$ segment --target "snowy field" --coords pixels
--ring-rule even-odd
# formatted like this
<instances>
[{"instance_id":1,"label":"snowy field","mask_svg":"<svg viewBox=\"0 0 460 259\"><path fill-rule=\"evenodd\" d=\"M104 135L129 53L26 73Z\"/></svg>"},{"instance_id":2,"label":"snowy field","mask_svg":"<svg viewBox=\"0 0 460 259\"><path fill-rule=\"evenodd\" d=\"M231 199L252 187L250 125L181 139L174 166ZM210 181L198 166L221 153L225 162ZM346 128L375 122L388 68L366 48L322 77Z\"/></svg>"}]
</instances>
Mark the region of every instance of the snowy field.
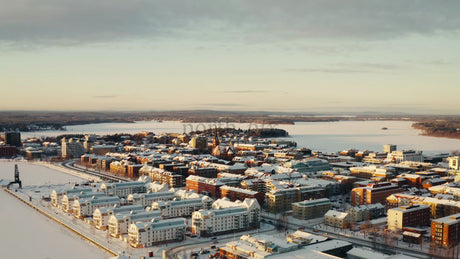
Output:
<instances>
[{"instance_id":1,"label":"snowy field","mask_svg":"<svg viewBox=\"0 0 460 259\"><path fill-rule=\"evenodd\" d=\"M64 258L68 259L73 258L110 258L110 256L98 248L74 234L18 200L4 191L0 191L0 258ZM20 178L24 186L29 186L59 184L81 182L85 180L45 167L18 162ZM0 179L13 179L14 165L17 162L9 162L4 160L0 160Z\"/></svg>"},{"instance_id":2,"label":"snowy field","mask_svg":"<svg viewBox=\"0 0 460 259\"><path fill-rule=\"evenodd\" d=\"M53 169L38 165L32 164L25 162L20 162L4 160L0 160L0 179L5 179L14 180L14 165L17 164L19 169L20 174L20 178L22 182L23 186L31 186L44 185L57 184L72 183L81 182L85 180Z\"/></svg>"}]
</instances>

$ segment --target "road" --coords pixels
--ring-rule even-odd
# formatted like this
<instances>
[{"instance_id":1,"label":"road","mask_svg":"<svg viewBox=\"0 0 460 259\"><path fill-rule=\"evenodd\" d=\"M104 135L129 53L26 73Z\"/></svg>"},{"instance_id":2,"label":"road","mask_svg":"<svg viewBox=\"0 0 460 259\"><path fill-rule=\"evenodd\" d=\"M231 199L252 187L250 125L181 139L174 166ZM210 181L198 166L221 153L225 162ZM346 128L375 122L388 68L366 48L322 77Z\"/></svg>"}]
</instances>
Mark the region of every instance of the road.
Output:
<instances>
[{"instance_id":1,"label":"road","mask_svg":"<svg viewBox=\"0 0 460 259\"><path fill-rule=\"evenodd\" d=\"M123 182L132 181L131 179L119 176L112 174L85 168L77 165L75 165L75 160L69 160L71 161L66 161L61 163L61 166L67 169L73 170L82 173L90 175L99 177L104 180L121 181Z\"/></svg>"},{"instance_id":2,"label":"road","mask_svg":"<svg viewBox=\"0 0 460 259\"><path fill-rule=\"evenodd\" d=\"M375 250L391 254L395 253L395 252L408 255L419 258L432 258L427 252L412 248L407 247L395 246L391 246L387 245L382 242L374 242L363 237L359 236L354 236L350 234L344 234L343 231L333 231L333 228L328 229L324 229L316 228L315 225L300 224L289 221L288 224L288 229L296 231L299 227L303 227L305 229L303 231L318 235L326 235L331 238L335 238L346 241L350 242L350 243L371 248ZM275 222L279 219L275 216L270 216L262 215L262 218ZM398 242L398 246L401 242Z\"/></svg>"},{"instance_id":3,"label":"road","mask_svg":"<svg viewBox=\"0 0 460 259\"><path fill-rule=\"evenodd\" d=\"M188 250L194 250L204 248L210 250L208 246L212 245L212 238L207 238L201 239L193 238L194 242L189 244L182 244L174 246L166 250L166 258L178 258L177 256L182 254ZM219 236L217 236L218 243L216 246L224 244L233 240L239 239L239 237L245 234L271 233L278 233L273 226L269 226L269 224L266 224L266 229L268 226L268 229L262 231L258 230L255 230L243 232L238 232L234 234L230 234Z\"/></svg>"}]
</instances>

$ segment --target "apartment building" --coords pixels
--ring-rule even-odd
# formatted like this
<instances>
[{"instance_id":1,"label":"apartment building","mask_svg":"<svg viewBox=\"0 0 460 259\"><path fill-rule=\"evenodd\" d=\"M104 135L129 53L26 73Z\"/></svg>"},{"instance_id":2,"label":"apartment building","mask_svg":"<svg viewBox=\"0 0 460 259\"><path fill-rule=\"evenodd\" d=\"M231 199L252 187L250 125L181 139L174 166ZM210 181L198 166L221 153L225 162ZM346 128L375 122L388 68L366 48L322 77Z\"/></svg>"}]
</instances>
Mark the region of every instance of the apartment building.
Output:
<instances>
[{"instance_id":1,"label":"apartment building","mask_svg":"<svg viewBox=\"0 0 460 259\"><path fill-rule=\"evenodd\" d=\"M157 210L153 210L149 211L141 211L115 214L110 216L108 222L108 230L111 236L116 237L120 237L120 236L128 233L128 229L131 224L134 223L146 222L154 220L158 220L162 219L161 211Z\"/></svg>"},{"instance_id":2,"label":"apartment building","mask_svg":"<svg viewBox=\"0 0 460 259\"><path fill-rule=\"evenodd\" d=\"M373 177L383 177L387 179L393 177L393 173L391 172L386 168L382 167L378 167L374 165L370 165L372 166L355 167L351 167L349 168L351 175L356 177L369 179Z\"/></svg>"},{"instance_id":3,"label":"apartment building","mask_svg":"<svg viewBox=\"0 0 460 259\"><path fill-rule=\"evenodd\" d=\"M188 217L192 215L192 213L198 210L203 209L210 209L212 205L213 200L207 196L203 196L202 198L166 201L154 202L152 204L152 209L156 209L161 211L162 216L165 218L184 217Z\"/></svg>"},{"instance_id":4,"label":"apartment building","mask_svg":"<svg viewBox=\"0 0 460 259\"><path fill-rule=\"evenodd\" d=\"M386 160L391 162L398 163L405 161L421 162L425 161L423 159L422 151L407 150L397 151L396 150L389 153L388 154Z\"/></svg>"},{"instance_id":5,"label":"apartment building","mask_svg":"<svg viewBox=\"0 0 460 259\"><path fill-rule=\"evenodd\" d=\"M116 214L125 213L135 212L140 211L144 211L144 206L140 205L128 205L126 206L120 206L110 207L96 208L93 213L93 224L97 229L101 229L104 230L107 228L108 224L109 217Z\"/></svg>"},{"instance_id":6,"label":"apartment building","mask_svg":"<svg viewBox=\"0 0 460 259\"><path fill-rule=\"evenodd\" d=\"M230 199L232 201L240 200L242 201L247 198L251 199L254 198L259 202L259 205L263 206L264 202L265 194L263 193L258 192L250 190L239 188L225 185L220 188L221 192L221 197L226 197Z\"/></svg>"},{"instance_id":7,"label":"apartment building","mask_svg":"<svg viewBox=\"0 0 460 259\"><path fill-rule=\"evenodd\" d=\"M349 222L358 222L362 221L375 219L381 217L385 215L386 210L385 206L380 203L374 203L376 204L361 205L352 207L347 210Z\"/></svg>"},{"instance_id":8,"label":"apartment building","mask_svg":"<svg viewBox=\"0 0 460 259\"><path fill-rule=\"evenodd\" d=\"M187 191L194 191L199 194L204 194L209 196L213 198L220 198L221 194L220 187L225 185L238 187L242 179L240 178L232 178L228 177L211 179L203 177L192 175L186 178L186 187Z\"/></svg>"},{"instance_id":9,"label":"apartment building","mask_svg":"<svg viewBox=\"0 0 460 259\"><path fill-rule=\"evenodd\" d=\"M430 207L425 205L411 205L409 206L402 206L398 208L392 208L387 211L387 221L388 229L395 231L400 231L404 227L420 227L429 225L430 219Z\"/></svg>"},{"instance_id":10,"label":"apartment building","mask_svg":"<svg viewBox=\"0 0 460 259\"><path fill-rule=\"evenodd\" d=\"M137 248L148 247L152 246L171 242L180 241L184 240L186 228L185 218L173 218L175 219L157 220L159 221L148 222L134 223L129 226L128 233L128 243L133 247Z\"/></svg>"},{"instance_id":11,"label":"apartment building","mask_svg":"<svg viewBox=\"0 0 460 259\"><path fill-rule=\"evenodd\" d=\"M425 197L406 194L399 193L392 195L387 198L387 207L395 207L413 204L427 205L430 206L431 213L431 217L435 219L445 217L451 215L460 213L460 201L439 198Z\"/></svg>"},{"instance_id":12,"label":"apartment building","mask_svg":"<svg viewBox=\"0 0 460 259\"><path fill-rule=\"evenodd\" d=\"M435 245L444 247L449 248L458 245L460 242L460 214L455 214L445 217L431 220L431 240Z\"/></svg>"},{"instance_id":13,"label":"apartment building","mask_svg":"<svg viewBox=\"0 0 460 259\"><path fill-rule=\"evenodd\" d=\"M405 190L399 187L388 182L384 182L382 183L371 183L364 187L359 187L352 189L351 196L351 204L354 206L368 204L380 203L384 204L388 196L395 193L399 193Z\"/></svg>"},{"instance_id":14,"label":"apartment building","mask_svg":"<svg viewBox=\"0 0 460 259\"><path fill-rule=\"evenodd\" d=\"M349 222L349 220L348 213L344 212L341 212L333 210L329 210L324 216L324 224L327 226L331 226L337 228L344 229L348 228Z\"/></svg>"},{"instance_id":15,"label":"apartment building","mask_svg":"<svg viewBox=\"0 0 460 259\"><path fill-rule=\"evenodd\" d=\"M61 147L61 153L63 158L77 158L84 154L86 152L80 140L75 140L71 138L70 139L62 138Z\"/></svg>"},{"instance_id":16,"label":"apartment building","mask_svg":"<svg viewBox=\"0 0 460 259\"><path fill-rule=\"evenodd\" d=\"M81 194L85 193L92 192L92 188L88 187L86 188L75 188L64 190L52 190L50 197L52 206L58 207L62 200L63 195L77 194L77 193Z\"/></svg>"},{"instance_id":17,"label":"apartment building","mask_svg":"<svg viewBox=\"0 0 460 259\"><path fill-rule=\"evenodd\" d=\"M112 207L116 205L120 206L120 198L116 196L112 196L108 197L107 196L104 196L100 197L94 197L83 199L78 200L74 200L73 203L72 207L73 209L73 213L76 218L82 218L90 216L92 216L92 214L96 208L108 207Z\"/></svg>"},{"instance_id":18,"label":"apartment building","mask_svg":"<svg viewBox=\"0 0 460 259\"><path fill-rule=\"evenodd\" d=\"M153 182L165 183L166 184L171 188L178 187L182 187L183 185L184 179L182 175L167 171L157 168L150 166L143 166L143 167L139 169L139 176L146 175L150 177Z\"/></svg>"},{"instance_id":19,"label":"apartment building","mask_svg":"<svg viewBox=\"0 0 460 259\"><path fill-rule=\"evenodd\" d=\"M128 204L133 205L137 205L148 206L157 201L163 201L172 200L176 197L174 192L167 191L165 192L160 192L142 193L138 193L130 194L128 195L126 200Z\"/></svg>"},{"instance_id":20,"label":"apartment building","mask_svg":"<svg viewBox=\"0 0 460 259\"><path fill-rule=\"evenodd\" d=\"M329 211L331 207L331 203L329 199L325 198L320 198L322 199L300 201L302 202L300 202L292 203L292 216L299 219L306 220L315 218L322 217Z\"/></svg>"},{"instance_id":21,"label":"apartment building","mask_svg":"<svg viewBox=\"0 0 460 259\"><path fill-rule=\"evenodd\" d=\"M201 210L197 211L192 214L192 232L200 236L210 236L220 234L246 230L256 228L258 228L260 223L260 207L256 199L246 199L242 202L237 202L233 203L229 202L220 202L216 205L213 205L213 208L209 210Z\"/></svg>"},{"instance_id":22,"label":"apartment building","mask_svg":"<svg viewBox=\"0 0 460 259\"><path fill-rule=\"evenodd\" d=\"M302 187L282 189L273 189L265 194L265 204L266 210L272 213L278 213L290 210L292 209L292 203L312 199L319 199L325 197L325 189L313 186L302 186Z\"/></svg>"},{"instance_id":23,"label":"apartment building","mask_svg":"<svg viewBox=\"0 0 460 259\"><path fill-rule=\"evenodd\" d=\"M74 201L80 199L85 199L93 197L106 197L105 193L101 192L81 192L79 193L75 193L65 194L62 196L60 205L61 209L65 212L70 212L74 211L72 206Z\"/></svg>"},{"instance_id":24,"label":"apartment building","mask_svg":"<svg viewBox=\"0 0 460 259\"><path fill-rule=\"evenodd\" d=\"M107 196L113 196L126 197L130 194L137 193L142 193L146 192L146 182L135 181L134 182L130 182L110 183L102 183L100 189L101 191L106 193Z\"/></svg>"}]
</instances>

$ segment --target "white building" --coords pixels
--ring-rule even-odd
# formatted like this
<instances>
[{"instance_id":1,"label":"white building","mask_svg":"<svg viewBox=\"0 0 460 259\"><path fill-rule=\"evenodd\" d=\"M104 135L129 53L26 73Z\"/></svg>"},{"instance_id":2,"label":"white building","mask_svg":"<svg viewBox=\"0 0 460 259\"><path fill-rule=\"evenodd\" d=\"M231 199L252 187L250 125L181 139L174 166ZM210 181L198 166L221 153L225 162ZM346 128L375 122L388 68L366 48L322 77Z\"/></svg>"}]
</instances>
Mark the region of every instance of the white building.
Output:
<instances>
[{"instance_id":1,"label":"white building","mask_svg":"<svg viewBox=\"0 0 460 259\"><path fill-rule=\"evenodd\" d=\"M130 194L137 193L142 193L146 192L146 182L135 181L134 182L130 182L110 183L103 183L100 188L102 192L105 192L107 196L113 196L126 197Z\"/></svg>"},{"instance_id":2,"label":"white building","mask_svg":"<svg viewBox=\"0 0 460 259\"><path fill-rule=\"evenodd\" d=\"M103 197L94 197L83 199L78 200L74 200L72 207L73 209L73 213L76 218L83 218L88 216L92 216L93 211L97 208L108 207L112 207L115 205L120 205L120 198L115 196L115 197L111 196L109 197L105 196Z\"/></svg>"},{"instance_id":3,"label":"white building","mask_svg":"<svg viewBox=\"0 0 460 259\"><path fill-rule=\"evenodd\" d=\"M99 192L82 192L78 193L74 193L64 194L61 199L61 209L66 212L72 212L73 208L72 205L74 201L80 199L84 199L92 197L105 197L105 193Z\"/></svg>"},{"instance_id":4,"label":"white building","mask_svg":"<svg viewBox=\"0 0 460 259\"><path fill-rule=\"evenodd\" d=\"M182 241L185 235L186 227L185 218L174 218L176 219L171 219L155 221L151 222L131 224L128 231L128 242L131 246L136 247L147 247L159 244L176 241Z\"/></svg>"},{"instance_id":5,"label":"white building","mask_svg":"<svg viewBox=\"0 0 460 259\"><path fill-rule=\"evenodd\" d=\"M129 205L127 206L118 206L110 207L96 208L93 213L93 222L94 226L98 229L106 229L108 225L108 221L110 216L115 214L139 211L144 211L144 206L140 205Z\"/></svg>"},{"instance_id":6,"label":"white building","mask_svg":"<svg viewBox=\"0 0 460 259\"><path fill-rule=\"evenodd\" d=\"M115 237L119 237L120 235L127 234L129 226L133 223L147 222L149 221L162 219L161 212L157 210L152 210L150 211L145 211L135 212L123 213L111 215L108 221L109 232L111 236Z\"/></svg>"},{"instance_id":7,"label":"white building","mask_svg":"<svg viewBox=\"0 0 460 259\"><path fill-rule=\"evenodd\" d=\"M347 228L348 224L348 213L344 212L341 212L333 210L330 210L324 215L325 225L330 226L337 228L341 228L343 229Z\"/></svg>"},{"instance_id":8,"label":"white building","mask_svg":"<svg viewBox=\"0 0 460 259\"><path fill-rule=\"evenodd\" d=\"M158 201L163 201L172 200L176 197L175 196L174 192L167 191L165 192L159 192L145 193L137 194L139 193L129 194L127 198L127 203L133 205L139 205L148 206L152 204L153 202Z\"/></svg>"},{"instance_id":9,"label":"white building","mask_svg":"<svg viewBox=\"0 0 460 259\"><path fill-rule=\"evenodd\" d=\"M448 157L447 159L449 162L449 169L458 170L459 170L460 166L459 165L459 156L454 156L452 157Z\"/></svg>"},{"instance_id":10,"label":"white building","mask_svg":"<svg viewBox=\"0 0 460 259\"><path fill-rule=\"evenodd\" d=\"M387 154L397 150L397 146L393 144L387 144L383 145L383 153L387 153Z\"/></svg>"},{"instance_id":11,"label":"white building","mask_svg":"<svg viewBox=\"0 0 460 259\"><path fill-rule=\"evenodd\" d=\"M62 197L65 195L73 194L75 193L79 193L92 192L92 188L88 187L89 188L74 188L66 190L60 190L62 191L57 190L53 190L50 195L51 203L53 206L58 207L61 202Z\"/></svg>"},{"instance_id":12,"label":"white building","mask_svg":"<svg viewBox=\"0 0 460 259\"><path fill-rule=\"evenodd\" d=\"M211 208L213 200L207 196L203 196L202 198L189 199L168 201L154 202L152 204L152 209L156 209L160 210L164 218L183 217L187 217L191 216L193 212L202 209L207 209Z\"/></svg>"},{"instance_id":13,"label":"white building","mask_svg":"<svg viewBox=\"0 0 460 259\"><path fill-rule=\"evenodd\" d=\"M166 183L150 182L146 184L147 191L154 192L165 192L169 190L170 189L168 185ZM150 177L145 176L141 176L149 179L147 180L150 181Z\"/></svg>"},{"instance_id":14,"label":"white building","mask_svg":"<svg viewBox=\"0 0 460 259\"><path fill-rule=\"evenodd\" d=\"M86 152L84 147L81 141L79 140L75 140L71 138L67 140L66 138L63 138L61 144L61 153L63 158L77 158L84 154Z\"/></svg>"},{"instance_id":15,"label":"white building","mask_svg":"<svg viewBox=\"0 0 460 259\"><path fill-rule=\"evenodd\" d=\"M404 150L400 151L394 151L390 153L388 153L387 158L386 160L391 162L398 163L405 161L422 162L424 161L422 153L422 151L407 150Z\"/></svg>"},{"instance_id":16,"label":"white building","mask_svg":"<svg viewBox=\"0 0 460 259\"><path fill-rule=\"evenodd\" d=\"M430 221L430 206L424 205L414 204L416 205L403 206L396 208L389 209L387 212L387 221L388 229L395 231L401 230L404 227L421 227L429 225Z\"/></svg>"},{"instance_id":17,"label":"white building","mask_svg":"<svg viewBox=\"0 0 460 259\"><path fill-rule=\"evenodd\" d=\"M213 205L213 209L209 210L200 210L193 213L192 218L192 232L201 236L209 236L222 233L245 230L259 227L260 215L260 207L256 199L246 199L242 202L230 202L223 199L218 200L216 205Z\"/></svg>"}]
</instances>

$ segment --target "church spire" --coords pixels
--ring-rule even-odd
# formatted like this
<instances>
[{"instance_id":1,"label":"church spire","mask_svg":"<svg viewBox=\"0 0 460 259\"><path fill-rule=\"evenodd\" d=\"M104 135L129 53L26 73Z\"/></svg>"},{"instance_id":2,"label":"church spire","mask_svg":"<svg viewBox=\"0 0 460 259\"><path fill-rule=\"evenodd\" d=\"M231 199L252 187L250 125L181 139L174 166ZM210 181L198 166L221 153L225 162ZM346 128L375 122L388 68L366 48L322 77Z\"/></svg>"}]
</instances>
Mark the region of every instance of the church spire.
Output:
<instances>
[{"instance_id":1,"label":"church spire","mask_svg":"<svg viewBox=\"0 0 460 259\"><path fill-rule=\"evenodd\" d=\"M217 127L215 127L215 135L213 141L213 148L214 148L220 144L219 137L218 139L218 134Z\"/></svg>"}]
</instances>

